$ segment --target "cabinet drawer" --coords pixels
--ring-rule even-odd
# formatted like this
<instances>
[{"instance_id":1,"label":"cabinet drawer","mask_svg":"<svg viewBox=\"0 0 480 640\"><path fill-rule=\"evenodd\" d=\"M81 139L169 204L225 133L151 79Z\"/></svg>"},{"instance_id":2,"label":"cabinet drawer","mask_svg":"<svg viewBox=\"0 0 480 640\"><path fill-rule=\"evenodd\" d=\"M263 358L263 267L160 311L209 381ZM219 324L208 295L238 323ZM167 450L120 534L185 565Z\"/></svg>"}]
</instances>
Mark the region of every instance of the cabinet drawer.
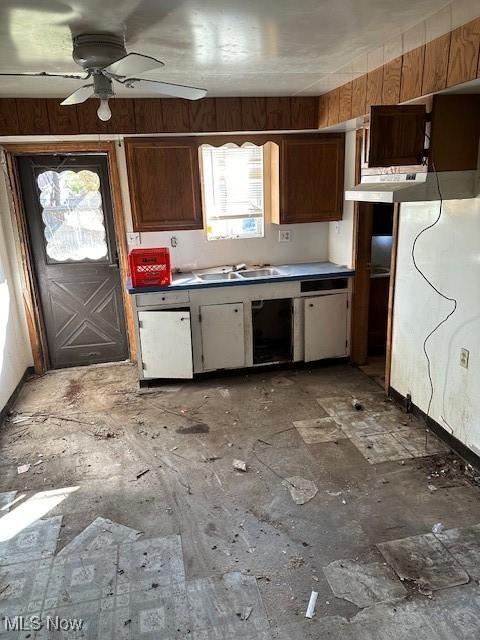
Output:
<instances>
[{"instance_id":1,"label":"cabinet drawer","mask_svg":"<svg viewBox=\"0 0 480 640\"><path fill-rule=\"evenodd\" d=\"M137 307L143 307L176 304L184 304L189 302L189 295L188 291L177 291L173 292L159 292L153 293L137 294L136 299Z\"/></svg>"}]
</instances>

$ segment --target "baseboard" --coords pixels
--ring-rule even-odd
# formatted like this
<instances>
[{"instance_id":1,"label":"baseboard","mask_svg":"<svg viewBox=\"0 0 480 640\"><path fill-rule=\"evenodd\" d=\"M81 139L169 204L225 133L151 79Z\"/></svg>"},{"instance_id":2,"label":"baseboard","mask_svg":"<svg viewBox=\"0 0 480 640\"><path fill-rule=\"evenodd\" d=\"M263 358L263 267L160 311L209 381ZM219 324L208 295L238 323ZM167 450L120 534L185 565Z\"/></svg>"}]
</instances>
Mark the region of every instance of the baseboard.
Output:
<instances>
[{"instance_id":1,"label":"baseboard","mask_svg":"<svg viewBox=\"0 0 480 640\"><path fill-rule=\"evenodd\" d=\"M1 424L12 408L25 382L28 378L34 374L34 367L27 367L27 368L15 388L13 392L7 401L5 405L0 411L0 424Z\"/></svg>"},{"instance_id":2,"label":"baseboard","mask_svg":"<svg viewBox=\"0 0 480 640\"><path fill-rule=\"evenodd\" d=\"M445 429L442 425L430 417L427 418L426 413L413 403L410 403L410 411L417 417L425 421L429 429L449 446L453 451L476 469L480 471L480 456L478 455ZM405 407L408 399L392 387L389 387L389 395L398 403Z\"/></svg>"}]
</instances>

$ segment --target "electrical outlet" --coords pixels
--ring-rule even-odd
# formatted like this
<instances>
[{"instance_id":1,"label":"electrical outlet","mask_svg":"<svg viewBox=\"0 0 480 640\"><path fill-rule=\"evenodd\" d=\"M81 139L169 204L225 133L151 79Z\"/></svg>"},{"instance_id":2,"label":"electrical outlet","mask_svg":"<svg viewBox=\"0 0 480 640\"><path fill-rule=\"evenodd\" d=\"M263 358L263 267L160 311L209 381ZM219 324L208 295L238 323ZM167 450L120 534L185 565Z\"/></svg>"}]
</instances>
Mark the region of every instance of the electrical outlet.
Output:
<instances>
[{"instance_id":1,"label":"electrical outlet","mask_svg":"<svg viewBox=\"0 0 480 640\"><path fill-rule=\"evenodd\" d=\"M292 238L292 233L290 230L286 229L281 229L279 230L278 241L281 242L290 242Z\"/></svg>"},{"instance_id":2,"label":"electrical outlet","mask_svg":"<svg viewBox=\"0 0 480 640\"><path fill-rule=\"evenodd\" d=\"M466 348L461 348L460 353L460 364L463 368L468 369L469 361L469 350L465 349Z\"/></svg>"},{"instance_id":3,"label":"electrical outlet","mask_svg":"<svg viewBox=\"0 0 480 640\"><path fill-rule=\"evenodd\" d=\"M130 247L132 246L136 246L140 245L140 233L133 232L129 232L128 234L127 232L127 243Z\"/></svg>"}]
</instances>

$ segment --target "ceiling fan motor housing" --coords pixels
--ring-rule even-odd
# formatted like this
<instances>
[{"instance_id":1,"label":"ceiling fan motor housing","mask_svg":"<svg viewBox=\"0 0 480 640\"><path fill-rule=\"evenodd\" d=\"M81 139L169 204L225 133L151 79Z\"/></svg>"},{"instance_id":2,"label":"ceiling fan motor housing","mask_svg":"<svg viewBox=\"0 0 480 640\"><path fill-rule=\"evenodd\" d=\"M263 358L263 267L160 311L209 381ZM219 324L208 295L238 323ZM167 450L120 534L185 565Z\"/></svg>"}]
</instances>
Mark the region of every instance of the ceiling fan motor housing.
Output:
<instances>
[{"instance_id":1,"label":"ceiling fan motor housing","mask_svg":"<svg viewBox=\"0 0 480 640\"><path fill-rule=\"evenodd\" d=\"M74 61L88 71L93 71L102 69L113 63L126 55L126 51L123 38L112 34L100 34L85 34L77 36L73 39L73 57Z\"/></svg>"}]
</instances>

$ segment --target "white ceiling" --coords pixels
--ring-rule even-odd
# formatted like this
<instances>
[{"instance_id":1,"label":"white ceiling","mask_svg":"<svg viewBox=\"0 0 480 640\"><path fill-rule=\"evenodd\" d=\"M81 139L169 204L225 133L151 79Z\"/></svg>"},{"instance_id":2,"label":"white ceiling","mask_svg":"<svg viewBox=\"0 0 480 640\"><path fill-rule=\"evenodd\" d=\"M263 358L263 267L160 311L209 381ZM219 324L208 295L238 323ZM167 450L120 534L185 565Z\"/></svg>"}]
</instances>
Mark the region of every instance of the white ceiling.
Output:
<instances>
[{"instance_id":1,"label":"white ceiling","mask_svg":"<svg viewBox=\"0 0 480 640\"><path fill-rule=\"evenodd\" d=\"M71 36L81 33L103 31L125 34L127 49L158 57L166 63L165 68L143 77L205 87L211 96L248 95L309 95L322 93L351 79L352 75L360 73L400 54L409 45L417 46L430 35L438 35L474 16L477 3L469 0L456 0L452 3L438 0L27 0L0 0L0 72L34 71L67 72L82 71L71 59ZM78 81L41 78L0 78L0 95L14 97L30 96L61 97L78 87Z\"/></svg>"}]
</instances>

